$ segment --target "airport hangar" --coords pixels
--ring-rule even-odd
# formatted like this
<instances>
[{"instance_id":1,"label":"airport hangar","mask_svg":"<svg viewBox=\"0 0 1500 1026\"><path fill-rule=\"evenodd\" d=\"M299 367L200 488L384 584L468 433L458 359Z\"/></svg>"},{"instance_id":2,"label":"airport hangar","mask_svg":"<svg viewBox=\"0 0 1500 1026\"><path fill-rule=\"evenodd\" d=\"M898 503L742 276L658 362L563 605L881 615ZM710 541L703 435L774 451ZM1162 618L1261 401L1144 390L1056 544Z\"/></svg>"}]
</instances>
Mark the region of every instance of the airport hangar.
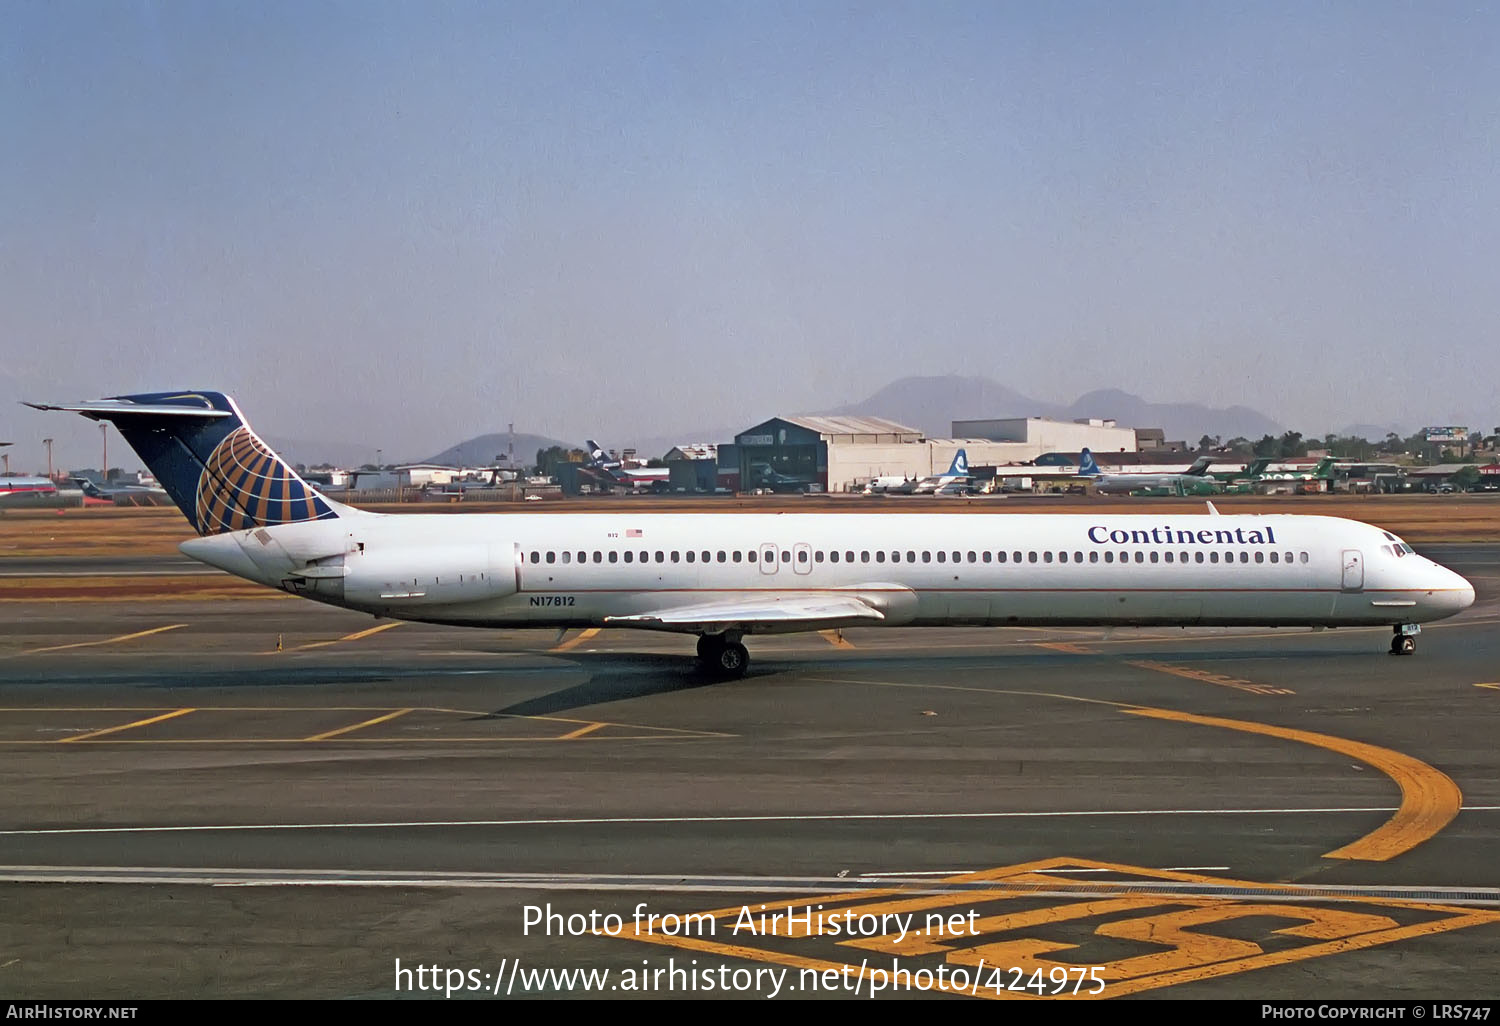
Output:
<instances>
[{"instance_id":1,"label":"airport hangar","mask_svg":"<svg viewBox=\"0 0 1500 1026\"><path fill-rule=\"evenodd\" d=\"M952 438L927 438L921 430L879 417L798 415L774 417L743 431L734 437L741 490L767 487L845 492L858 490L865 482L878 477L918 479L939 475L948 469L958 449L964 449L971 468L1020 464L1050 452L1077 452L1086 447L1102 453L1139 452L1138 431L1117 426L1113 420L1088 419L1070 422L1037 417L954 421Z\"/></svg>"}]
</instances>

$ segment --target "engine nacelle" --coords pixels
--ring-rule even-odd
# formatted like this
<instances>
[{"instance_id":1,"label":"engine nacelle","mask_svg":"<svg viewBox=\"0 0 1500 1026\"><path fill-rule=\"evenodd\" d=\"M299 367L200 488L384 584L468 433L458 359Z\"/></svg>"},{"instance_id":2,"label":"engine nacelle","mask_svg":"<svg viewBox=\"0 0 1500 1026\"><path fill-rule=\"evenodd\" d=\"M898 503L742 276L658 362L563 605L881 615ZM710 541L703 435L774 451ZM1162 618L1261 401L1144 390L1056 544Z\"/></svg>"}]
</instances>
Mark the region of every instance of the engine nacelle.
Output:
<instances>
[{"instance_id":1,"label":"engine nacelle","mask_svg":"<svg viewBox=\"0 0 1500 1026\"><path fill-rule=\"evenodd\" d=\"M500 598L517 591L513 546L478 543L454 543L410 547L373 545L344 554L343 599L346 604L363 608L422 607L458 604Z\"/></svg>"}]
</instances>

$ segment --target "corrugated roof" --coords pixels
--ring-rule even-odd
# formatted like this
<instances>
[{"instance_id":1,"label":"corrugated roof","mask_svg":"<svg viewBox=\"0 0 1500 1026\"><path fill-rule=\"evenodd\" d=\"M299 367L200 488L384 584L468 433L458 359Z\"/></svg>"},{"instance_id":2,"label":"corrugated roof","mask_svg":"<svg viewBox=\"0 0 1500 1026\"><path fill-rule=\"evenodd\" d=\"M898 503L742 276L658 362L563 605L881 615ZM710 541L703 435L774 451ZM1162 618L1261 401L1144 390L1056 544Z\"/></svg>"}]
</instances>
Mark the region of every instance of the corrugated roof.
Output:
<instances>
[{"instance_id":1,"label":"corrugated roof","mask_svg":"<svg viewBox=\"0 0 1500 1026\"><path fill-rule=\"evenodd\" d=\"M820 434L840 435L861 434L904 434L923 435L920 430L884 418L860 416L792 415L778 418Z\"/></svg>"}]
</instances>

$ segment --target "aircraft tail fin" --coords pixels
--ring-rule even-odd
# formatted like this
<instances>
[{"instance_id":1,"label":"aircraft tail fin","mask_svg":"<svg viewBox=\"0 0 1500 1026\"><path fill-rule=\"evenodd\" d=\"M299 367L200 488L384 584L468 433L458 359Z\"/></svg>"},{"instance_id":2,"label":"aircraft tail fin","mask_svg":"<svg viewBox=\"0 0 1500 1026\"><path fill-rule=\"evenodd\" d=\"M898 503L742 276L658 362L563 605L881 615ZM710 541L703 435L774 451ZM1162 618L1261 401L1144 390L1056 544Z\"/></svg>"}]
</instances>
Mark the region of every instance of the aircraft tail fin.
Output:
<instances>
[{"instance_id":1,"label":"aircraft tail fin","mask_svg":"<svg viewBox=\"0 0 1500 1026\"><path fill-rule=\"evenodd\" d=\"M1212 457L1208 456L1201 456L1184 472L1188 476L1205 476L1212 463Z\"/></svg>"},{"instance_id":2,"label":"aircraft tail fin","mask_svg":"<svg viewBox=\"0 0 1500 1026\"><path fill-rule=\"evenodd\" d=\"M947 472L947 476L969 476L969 471L966 450L961 448L956 453Z\"/></svg>"},{"instance_id":3,"label":"aircraft tail fin","mask_svg":"<svg viewBox=\"0 0 1500 1026\"><path fill-rule=\"evenodd\" d=\"M1090 449L1084 448L1081 453L1080 463L1078 472L1078 476L1085 477L1091 477L1100 476L1102 472L1096 462Z\"/></svg>"},{"instance_id":4,"label":"aircraft tail fin","mask_svg":"<svg viewBox=\"0 0 1500 1026\"><path fill-rule=\"evenodd\" d=\"M113 423L201 536L288 523L338 518L341 507L305 482L249 428L233 399L216 391L136 394L74 404L26 404L38 409L76 412L91 419Z\"/></svg>"}]
</instances>

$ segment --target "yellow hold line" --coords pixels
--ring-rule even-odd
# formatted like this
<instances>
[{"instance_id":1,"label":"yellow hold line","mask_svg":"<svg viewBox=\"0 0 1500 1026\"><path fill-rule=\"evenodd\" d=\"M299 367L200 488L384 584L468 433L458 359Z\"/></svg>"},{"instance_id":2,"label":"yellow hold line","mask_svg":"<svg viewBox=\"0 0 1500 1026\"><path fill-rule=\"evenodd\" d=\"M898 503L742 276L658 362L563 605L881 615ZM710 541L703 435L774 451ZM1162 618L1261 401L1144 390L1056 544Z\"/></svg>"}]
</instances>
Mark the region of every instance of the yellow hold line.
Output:
<instances>
[{"instance_id":1,"label":"yellow hold line","mask_svg":"<svg viewBox=\"0 0 1500 1026\"><path fill-rule=\"evenodd\" d=\"M304 741L323 741L364 728L392 720L413 711L412 707L393 711L352 725L322 733L302 739Z\"/></svg>"},{"instance_id":2,"label":"yellow hold line","mask_svg":"<svg viewBox=\"0 0 1500 1026\"><path fill-rule=\"evenodd\" d=\"M88 740L179 717L195 711L195 708L182 708L170 712L121 725L61 739L55 743L73 743Z\"/></svg>"},{"instance_id":3,"label":"yellow hold line","mask_svg":"<svg viewBox=\"0 0 1500 1026\"><path fill-rule=\"evenodd\" d=\"M848 649L856 648L853 644L843 637L839 631L835 630L824 630L817 633L823 637L833 646L837 648Z\"/></svg>"},{"instance_id":4,"label":"yellow hold line","mask_svg":"<svg viewBox=\"0 0 1500 1026\"><path fill-rule=\"evenodd\" d=\"M550 651L555 652L567 651L598 635L602 628L587 628L578 635L553 647Z\"/></svg>"},{"instance_id":5,"label":"yellow hold line","mask_svg":"<svg viewBox=\"0 0 1500 1026\"><path fill-rule=\"evenodd\" d=\"M1390 777L1401 791L1401 802L1395 814L1381 827L1349 844L1325 854L1324 858L1369 861L1387 861L1412 849L1436 835L1460 812L1463 794L1453 780L1439 770L1411 756L1382 747L1323 734L1270 725L1139 706L1125 710L1131 714L1171 721L1218 727L1294 741L1330 750L1366 763Z\"/></svg>"},{"instance_id":6,"label":"yellow hold line","mask_svg":"<svg viewBox=\"0 0 1500 1026\"><path fill-rule=\"evenodd\" d=\"M594 722L574 730L558 737L557 740L568 740L578 738L610 725L604 722Z\"/></svg>"},{"instance_id":7,"label":"yellow hold line","mask_svg":"<svg viewBox=\"0 0 1500 1026\"><path fill-rule=\"evenodd\" d=\"M294 647L291 651L298 651L329 646L342 642L359 640L383 631L401 626L407 621L394 621L389 623L383 624L357 632L349 634L333 640L310 643Z\"/></svg>"},{"instance_id":8,"label":"yellow hold line","mask_svg":"<svg viewBox=\"0 0 1500 1026\"><path fill-rule=\"evenodd\" d=\"M189 626L188 624L179 623L163 626L142 631L95 641L82 642L24 650L20 654L25 655L104 645L119 642L127 641Z\"/></svg>"}]
</instances>

